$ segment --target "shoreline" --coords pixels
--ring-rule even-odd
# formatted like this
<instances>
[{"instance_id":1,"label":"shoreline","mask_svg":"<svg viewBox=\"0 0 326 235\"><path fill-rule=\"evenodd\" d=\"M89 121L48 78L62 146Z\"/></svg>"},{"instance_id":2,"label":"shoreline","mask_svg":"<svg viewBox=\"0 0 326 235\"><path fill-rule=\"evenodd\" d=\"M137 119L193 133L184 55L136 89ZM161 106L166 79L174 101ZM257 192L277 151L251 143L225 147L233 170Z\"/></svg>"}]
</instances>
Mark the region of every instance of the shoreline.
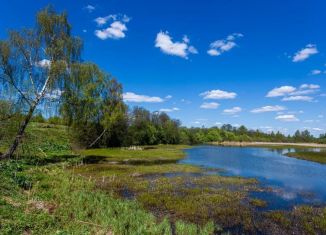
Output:
<instances>
[{"instance_id":1,"label":"shoreline","mask_svg":"<svg viewBox=\"0 0 326 235\"><path fill-rule=\"evenodd\" d=\"M228 146L247 147L298 147L317 148L326 148L326 144L310 143L293 143L273 142L240 142L227 141L223 142L210 142L209 144L221 146Z\"/></svg>"}]
</instances>

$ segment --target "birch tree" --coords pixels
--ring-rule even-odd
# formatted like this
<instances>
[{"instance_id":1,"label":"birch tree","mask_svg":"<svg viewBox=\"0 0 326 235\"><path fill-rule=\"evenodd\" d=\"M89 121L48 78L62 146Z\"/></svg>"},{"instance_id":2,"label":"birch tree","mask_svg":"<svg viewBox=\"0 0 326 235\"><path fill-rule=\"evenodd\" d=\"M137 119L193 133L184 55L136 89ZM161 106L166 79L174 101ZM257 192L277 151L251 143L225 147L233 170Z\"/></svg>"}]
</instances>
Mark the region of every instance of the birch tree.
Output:
<instances>
[{"instance_id":1,"label":"birch tree","mask_svg":"<svg viewBox=\"0 0 326 235\"><path fill-rule=\"evenodd\" d=\"M34 112L39 105L47 99L55 97L59 97L64 90L65 81L69 79L71 66L80 62L80 55L82 44L80 39L71 35L71 27L68 21L66 13L57 14L50 6L37 14L37 22L35 28L24 29L17 31L10 31L8 39L0 41L0 82L1 92L6 93L15 103L23 108L23 119L20 124L17 132L8 151L1 156L0 159L8 158L12 157L19 144L32 117Z\"/></svg>"}]
</instances>

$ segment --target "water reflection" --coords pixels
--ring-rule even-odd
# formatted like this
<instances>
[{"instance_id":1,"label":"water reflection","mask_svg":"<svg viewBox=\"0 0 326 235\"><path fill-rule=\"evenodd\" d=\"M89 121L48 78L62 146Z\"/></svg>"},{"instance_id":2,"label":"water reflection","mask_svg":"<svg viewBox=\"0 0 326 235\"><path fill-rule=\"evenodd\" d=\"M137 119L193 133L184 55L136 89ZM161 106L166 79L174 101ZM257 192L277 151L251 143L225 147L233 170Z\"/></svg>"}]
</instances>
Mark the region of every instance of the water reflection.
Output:
<instances>
[{"instance_id":1,"label":"water reflection","mask_svg":"<svg viewBox=\"0 0 326 235\"><path fill-rule=\"evenodd\" d=\"M198 165L204 167L211 167L220 168L224 170L222 174L227 175L234 175L246 177L254 177L258 179L264 187L271 187L271 192L259 193L252 193L253 196L267 200L271 209L289 208L295 205L302 204L322 204L326 202L326 165L298 159L285 156L284 154L288 152L299 151L307 151L302 148L298 150L293 148L281 149L244 147L226 147L202 146L186 150L188 157L180 162L184 163ZM320 151L320 149L313 148L308 151Z\"/></svg>"}]
</instances>

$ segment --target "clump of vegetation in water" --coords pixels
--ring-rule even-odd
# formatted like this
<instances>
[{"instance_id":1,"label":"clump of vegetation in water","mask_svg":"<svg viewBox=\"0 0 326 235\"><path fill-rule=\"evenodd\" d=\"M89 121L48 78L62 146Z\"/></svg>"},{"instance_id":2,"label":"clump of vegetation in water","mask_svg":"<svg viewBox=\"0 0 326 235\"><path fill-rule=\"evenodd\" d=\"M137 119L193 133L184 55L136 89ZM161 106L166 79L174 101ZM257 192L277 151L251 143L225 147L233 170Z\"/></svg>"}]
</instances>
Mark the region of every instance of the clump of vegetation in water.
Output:
<instances>
[{"instance_id":1,"label":"clump of vegetation in water","mask_svg":"<svg viewBox=\"0 0 326 235\"><path fill-rule=\"evenodd\" d=\"M287 153L287 156L292 157L294 157L300 159L312 161L317 162L322 164L326 164L326 151L324 150L323 150L319 152L313 151L301 151L291 152Z\"/></svg>"}]
</instances>

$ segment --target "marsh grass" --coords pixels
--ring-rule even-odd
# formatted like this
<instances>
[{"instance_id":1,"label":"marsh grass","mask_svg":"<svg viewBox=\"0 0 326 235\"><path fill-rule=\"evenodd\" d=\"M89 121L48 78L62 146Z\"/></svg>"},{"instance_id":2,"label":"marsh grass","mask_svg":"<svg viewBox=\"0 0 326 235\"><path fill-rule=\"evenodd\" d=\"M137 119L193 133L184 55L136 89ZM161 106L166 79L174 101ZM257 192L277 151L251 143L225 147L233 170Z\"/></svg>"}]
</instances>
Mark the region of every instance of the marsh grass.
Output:
<instances>
[{"instance_id":1,"label":"marsh grass","mask_svg":"<svg viewBox=\"0 0 326 235\"><path fill-rule=\"evenodd\" d=\"M184 155L180 147L171 150L171 146L159 146L154 149L139 151L130 151L114 149L112 150L95 150L96 151L110 160L103 161L97 164L84 165L73 169L75 174L83 175L86 178L95 180L98 187L118 198L134 199L138 202L146 209L154 214L160 220L167 217L174 224L176 229L182 225L177 225L177 221L183 221L188 223L192 223L204 226L209 223L213 223L216 227L222 227L226 228L239 227L244 231L248 231L252 230L252 219L250 213L250 209L242 204L249 191L257 189L257 181L254 179L246 179L238 177L225 177L215 174L216 175L205 174L207 170L211 171L214 169L204 169L190 165L173 163L163 164L154 163L158 158L163 159L181 159ZM153 162L153 164L132 164L132 162L124 163L121 159L145 160L147 162ZM94 150L88 151L83 153L94 155ZM168 149L168 155L164 155L165 149Z\"/></svg>"},{"instance_id":2,"label":"marsh grass","mask_svg":"<svg viewBox=\"0 0 326 235\"><path fill-rule=\"evenodd\" d=\"M326 150L318 152L308 151L299 151L287 153L287 156L292 157L294 157L300 159L307 160L323 164L326 164Z\"/></svg>"},{"instance_id":3,"label":"marsh grass","mask_svg":"<svg viewBox=\"0 0 326 235\"><path fill-rule=\"evenodd\" d=\"M34 186L25 191L15 183L14 185L14 177L1 177L7 180L1 182L0 217L0 234L20 234L30 232L34 234L107 234L110 232L113 234L171 234L171 224L165 217L159 221L150 213L144 210L138 202L134 201L130 201L117 198L96 188L93 180L86 180L83 178L65 171L65 165L60 165L48 167L33 167L22 171L23 174L30 175ZM199 227L193 224L181 222L186 231L192 231L192 228L196 227L196 232L187 234L212 234L214 227L210 224Z\"/></svg>"}]
</instances>

